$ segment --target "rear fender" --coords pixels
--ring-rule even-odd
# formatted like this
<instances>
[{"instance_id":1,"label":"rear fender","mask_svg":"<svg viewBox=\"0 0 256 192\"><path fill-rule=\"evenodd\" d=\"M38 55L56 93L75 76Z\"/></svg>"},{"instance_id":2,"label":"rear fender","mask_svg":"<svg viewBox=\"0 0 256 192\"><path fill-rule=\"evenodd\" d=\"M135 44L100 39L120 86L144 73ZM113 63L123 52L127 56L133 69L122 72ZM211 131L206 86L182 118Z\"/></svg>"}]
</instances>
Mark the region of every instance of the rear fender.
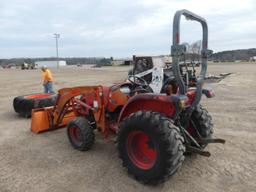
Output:
<instances>
[{"instance_id":1,"label":"rear fender","mask_svg":"<svg viewBox=\"0 0 256 192\"><path fill-rule=\"evenodd\" d=\"M188 99L187 105L191 105L193 102L196 96L196 91L198 91L194 88L190 88L192 89L189 89L186 95L187 95ZM210 89L202 89L202 94L203 94L208 98L213 98L215 95L214 91Z\"/></svg>"},{"instance_id":2,"label":"rear fender","mask_svg":"<svg viewBox=\"0 0 256 192\"><path fill-rule=\"evenodd\" d=\"M180 105L180 101L183 100L187 100L187 97L183 95L184 96L172 95L170 96L158 94L140 94L131 98L127 103L122 109L119 116L118 121L119 124L124 118L128 116L132 113L143 110L153 111L158 112L164 114L168 117L173 119L177 119L176 118L182 109Z\"/></svg>"},{"instance_id":3,"label":"rear fender","mask_svg":"<svg viewBox=\"0 0 256 192\"><path fill-rule=\"evenodd\" d=\"M211 98L215 97L215 92L211 89L203 89L202 92L207 98Z\"/></svg>"}]
</instances>

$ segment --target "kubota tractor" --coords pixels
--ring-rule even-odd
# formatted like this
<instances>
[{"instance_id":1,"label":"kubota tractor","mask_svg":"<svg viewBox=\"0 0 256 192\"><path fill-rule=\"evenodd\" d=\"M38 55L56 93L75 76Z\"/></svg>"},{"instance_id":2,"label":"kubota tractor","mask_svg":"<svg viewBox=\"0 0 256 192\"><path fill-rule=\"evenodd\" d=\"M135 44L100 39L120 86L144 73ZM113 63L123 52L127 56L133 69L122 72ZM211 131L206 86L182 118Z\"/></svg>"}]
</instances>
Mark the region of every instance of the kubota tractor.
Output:
<instances>
[{"instance_id":1,"label":"kubota tractor","mask_svg":"<svg viewBox=\"0 0 256 192\"><path fill-rule=\"evenodd\" d=\"M33 132L40 132L61 127L67 125L67 133L69 141L74 148L81 151L89 150L93 146L95 139L95 130L99 131L106 137L110 134L117 134L117 143L119 155L124 165L133 176L138 180L147 183L157 183L162 182L175 173L181 165L185 158L184 152L192 152L207 156L211 154L204 149L208 143L224 143L224 139L212 139L213 128L212 119L208 111L199 103L203 94L210 98L214 95L210 90L203 89L203 85L207 67L207 58L211 52L207 49L208 43L208 32L206 20L186 10L181 10L176 12L173 23L172 68L173 75L171 80L167 84L165 89L156 94L146 80L136 75L130 75L127 82L107 87L105 86L84 86L80 87L66 88L59 90L57 100L55 106L33 110L31 128ZM180 20L182 15L191 20L197 21L201 23L203 30L203 34L201 58L201 73L195 78L188 79L188 75L181 70L179 59L185 52L185 47L179 44L180 38Z\"/></svg>"}]
</instances>

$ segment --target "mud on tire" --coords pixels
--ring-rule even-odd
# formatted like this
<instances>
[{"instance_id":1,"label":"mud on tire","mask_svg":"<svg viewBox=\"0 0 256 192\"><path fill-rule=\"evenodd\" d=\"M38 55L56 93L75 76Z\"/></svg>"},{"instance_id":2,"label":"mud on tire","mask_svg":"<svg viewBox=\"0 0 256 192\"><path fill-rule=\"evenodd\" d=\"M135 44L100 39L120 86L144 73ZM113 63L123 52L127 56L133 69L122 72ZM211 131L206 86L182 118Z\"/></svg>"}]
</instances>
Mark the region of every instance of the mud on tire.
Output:
<instances>
[{"instance_id":1,"label":"mud on tire","mask_svg":"<svg viewBox=\"0 0 256 192\"><path fill-rule=\"evenodd\" d=\"M169 177L175 173L181 165L184 160L184 156L185 148L183 144L184 140L180 133L179 129L166 117L156 112L148 111L140 111L130 115L121 122L117 140L118 144L119 157L123 160L123 166L127 168L129 173L135 176L136 179L144 183L157 184L165 181Z\"/></svg>"}]
</instances>

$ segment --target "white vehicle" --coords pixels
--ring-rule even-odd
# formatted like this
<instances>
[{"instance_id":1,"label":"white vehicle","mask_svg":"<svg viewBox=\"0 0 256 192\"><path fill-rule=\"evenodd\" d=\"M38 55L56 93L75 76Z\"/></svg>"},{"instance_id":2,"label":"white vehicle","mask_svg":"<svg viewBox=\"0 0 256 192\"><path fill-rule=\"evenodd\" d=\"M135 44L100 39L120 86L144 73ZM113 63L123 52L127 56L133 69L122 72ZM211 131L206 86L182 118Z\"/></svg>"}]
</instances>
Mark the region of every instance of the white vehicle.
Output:
<instances>
[{"instance_id":1,"label":"white vehicle","mask_svg":"<svg viewBox=\"0 0 256 192\"><path fill-rule=\"evenodd\" d=\"M133 56L133 61L134 67L130 70L128 74L130 76L127 78L133 78L133 76L140 78L143 80L145 80L154 93L166 93L167 89L170 84L175 84L175 80L172 68L172 64L166 58L165 56ZM187 85L190 84L190 80L194 80L195 76L195 71L196 73L195 67L200 65L191 64L191 62L186 62L182 61L184 62L180 62L180 71Z\"/></svg>"}]
</instances>

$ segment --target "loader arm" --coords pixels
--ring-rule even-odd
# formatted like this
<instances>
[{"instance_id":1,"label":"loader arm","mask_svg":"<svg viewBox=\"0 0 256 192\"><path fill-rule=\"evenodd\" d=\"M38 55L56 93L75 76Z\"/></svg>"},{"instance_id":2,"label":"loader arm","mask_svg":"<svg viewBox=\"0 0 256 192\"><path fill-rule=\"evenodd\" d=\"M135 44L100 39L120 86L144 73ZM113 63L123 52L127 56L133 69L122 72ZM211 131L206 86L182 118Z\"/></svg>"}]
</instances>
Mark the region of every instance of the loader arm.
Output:
<instances>
[{"instance_id":1,"label":"loader arm","mask_svg":"<svg viewBox=\"0 0 256 192\"><path fill-rule=\"evenodd\" d=\"M77 114L75 113L74 106L75 108L74 102L81 104L90 110L92 110L93 114L98 126L104 133L105 129L105 122L104 101L103 96L104 86L81 86L79 87L65 88L58 90L58 96L55 105L51 107L47 107L39 109L32 110L31 130L36 133L38 133L63 127L71 120L75 118ZM88 105L82 102L78 103L79 100L74 97L84 94L92 94L94 95L93 99L93 103L97 104Z\"/></svg>"},{"instance_id":2,"label":"loader arm","mask_svg":"<svg viewBox=\"0 0 256 192\"><path fill-rule=\"evenodd\" d=\"M95 96L95 100L98 104L97 109L95 108L96 109L92 108L95 106L89 106L93 111L96 122L100 121L103 104L102 97L103 91L103 87L101 86L82 86L80 87L64 88L59 90L58 93L58 97L55 105L53 110L52 117L53 122L52 123L53 128L58 128L58 127L62 121L63 118L68 111L71 106L69 106L70 101L75 97L80 95L87 94L94 94Z\"/></svg>"}]
</instances>

